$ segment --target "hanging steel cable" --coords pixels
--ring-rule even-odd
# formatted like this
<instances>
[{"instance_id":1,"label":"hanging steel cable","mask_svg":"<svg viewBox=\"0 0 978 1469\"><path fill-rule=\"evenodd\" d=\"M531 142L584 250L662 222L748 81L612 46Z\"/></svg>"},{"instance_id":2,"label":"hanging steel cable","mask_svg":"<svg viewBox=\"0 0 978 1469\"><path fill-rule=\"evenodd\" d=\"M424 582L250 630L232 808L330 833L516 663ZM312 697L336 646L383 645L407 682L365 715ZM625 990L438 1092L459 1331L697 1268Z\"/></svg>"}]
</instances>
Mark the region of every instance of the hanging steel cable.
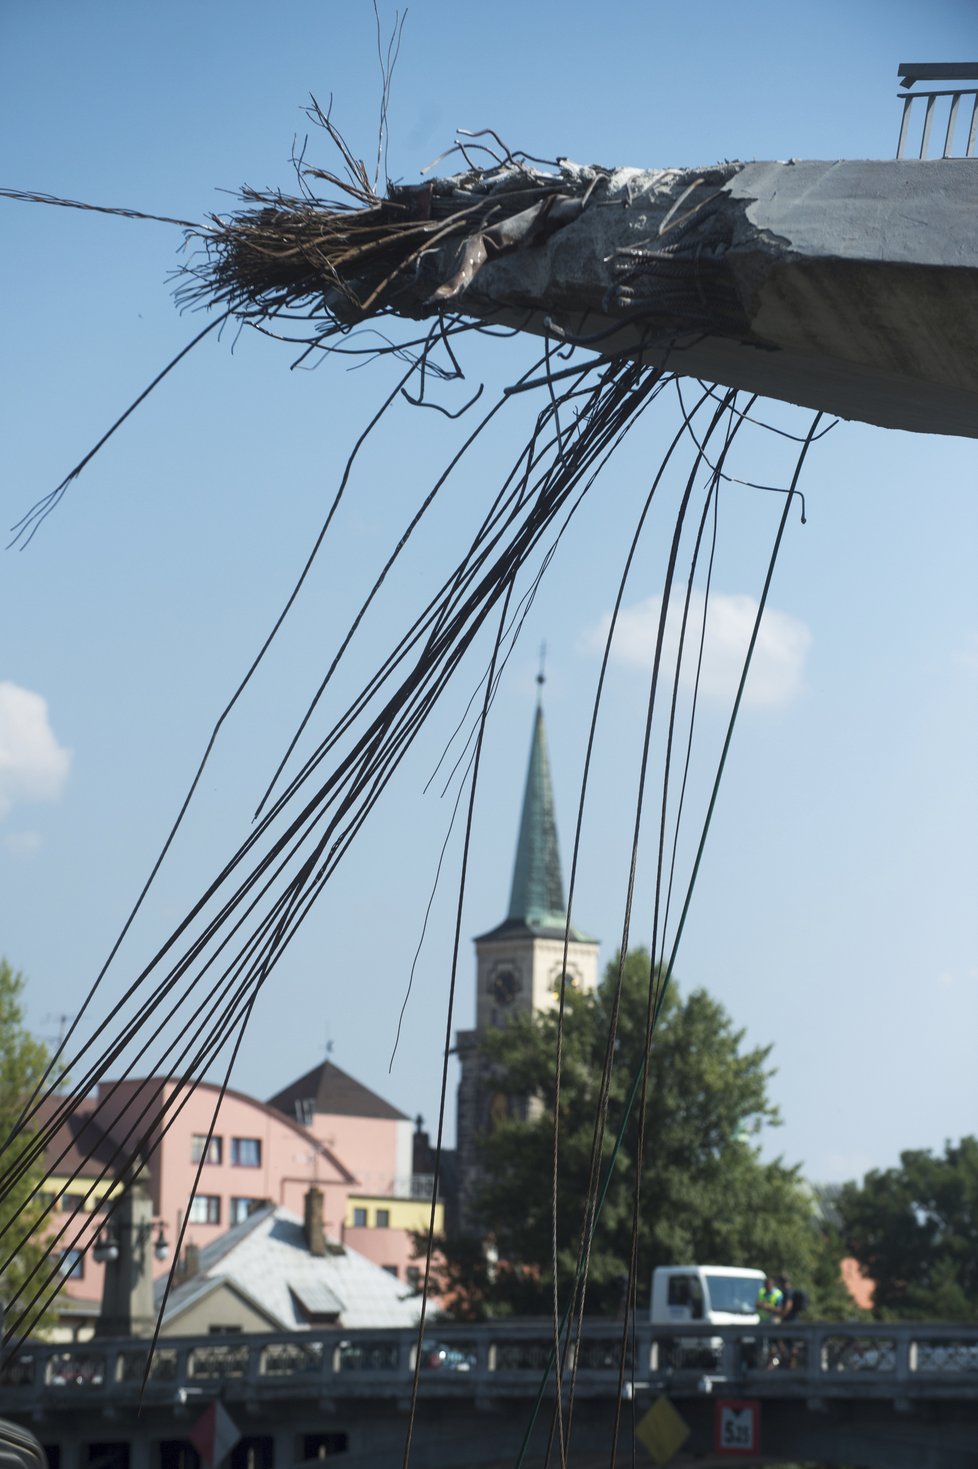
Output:
<instances>
[{"instance_id":1,"label":"hanging steel cable","mask_svg":"<svg viewBox=\"0 0 978 1469\"><path fill-rule=\"evenodd\" d=\"M749 329L725 258L733 236L719 196L733 174L728 166L688 180L667 169L642 184L658 211L654 241L616 246L589 289L554 267L586 213L599 248L634 184L613 171L552 164L547 172L508 150L489 167L380 196L326 117L316 114L343 151L347 178L306 167L301 175L339 188L340 201L245 191L240 212L191 231L201 249L179 284L181 302L219 311L184 353L229 317L313 353L395 357L405 368L357 438L323 523L285 605L223 711L147 882L19 1124L31 1141L0 1167L0 1199L10 1195L42 1155L55 1170L68 1154L52 1157L59 1129L92 1091L121 1105L108 1153L95 1177L84 1161L75 1172L112 1218L122 1187L157 1150L202 1082L220 1075L207 1137L212 1134L255 1003L454 680L476 662L480 676L453 737L465 735L445 782L467 801L443 1052L435 1167L440 1171L464 893L480 763L491 705L541 579L576 511L623 441L674 378L671 359L707 332L732 340ZM571 1292L562 1300L558 1286L558 1199L564 984L558 997L552 1179L553 1348L523 1443L552 1384L550 1440L567 1463L591 1259L611 1174L634 1110L642 1157L656 1022L670 980L777 552L814 427L802 441L791 485L753 485L725 467L738 434L756 421L734 392L703 384L652 475L620 577L593 702L575 831L564 943L565 972L588 786L612 641L650 513L681 446L693 455L671 521L657 531L666 552L635 796L616 989L612 992ZM85 1037L101 986L171 847L223 725L271 647L333 525L359 452L398 399L457 418L431 397L431 384L464 376L454 344L468 333L508 336L516 328L544 336L542 355L475 417L482 387L463 406L466 433L407 520L321 674L257 805L252 829ZM679 919L669 927L686 804L721 488L736 485L784 495L785 508ZM457 561L390 645L338 713L324 714L325 696L401 554L448 483L459 478L487 430L532 394L540 405ZM656 879L646 913L651 936L643 1064L632 1078L622 1116L610 1112L624 962L633 925L639 854L651 846ZM58 1292L61 1251L90 1243L91 1224L72 1219L51 1230L47 1254L8 1303L4 1342L15 1351ZM183 353L179 354L58 486L20 520L15 539L28 542L71 483ZM643 1198L637 1170L633 1193L633 1236L619 1364L620 1389L637 1308L635 1235ZM680 681L691 642L699 649L681 765ZM15 1218L0 1228L0 1274L24 1241ZM419 1332L423 1330L432 1263L433 1197ZM408 1465L421 1378L415 1370L404 1462ZM706 591L695 629L694 593L707 543ZM676 604L681 608L677 648L668 649L667 624ZM422 334L396 333L396 317L425 322ZM655 835L649 839L646 806L659 794ZM390 319L395 336L369 338L380 318ZM611 1444L619 1439L622 1392L618 1393ZM148 1074L139 1088L123 1087L139 1068Z\"/></svg>"},{"instance_id":2,"label":"hanging steel cable","mask_svg":"<svg viewBox=\"0 0 978 1469\"><path fill-rule=\"evenodd\" d=\"M613 447L630 420L660 384L656 373L628 364L587 366L541 409L530 452L522 453L458 568L290 782L278 793L238 851L109 1012L105 1028L64 1059L56 1085L69 1073L73 1082L35 1133L31 1146L0 1174L0 1191L11 1188L53 1138L59 1124L97 1084L106 1083L113 1068L147 1059L153 1074L179 1074L182 1087L193 1087L215 1062L358 832L484 622L578 486ZM170 1118L179 1102L151 1090L130 1113L115 1162L121 1177L151 1145L149 1123ZM27 1284L10 1306L9 1332L22 1334L41 1303L43 1290L55 1284L53 1271L26 1301ZM575 403L575 421L559 432L545 432L563 407ZM17 1249L16 1230L10 1225L0 1235L9 1250ZM23 1125L32 1125L39 1099L24 1112ZM319 787L315 782L326 761L335 760ZM182 1021L174 1039L165 1039L167 1028ZM100 1037L114 1029L109 1045Z\"/></svg>"}]
</instances>

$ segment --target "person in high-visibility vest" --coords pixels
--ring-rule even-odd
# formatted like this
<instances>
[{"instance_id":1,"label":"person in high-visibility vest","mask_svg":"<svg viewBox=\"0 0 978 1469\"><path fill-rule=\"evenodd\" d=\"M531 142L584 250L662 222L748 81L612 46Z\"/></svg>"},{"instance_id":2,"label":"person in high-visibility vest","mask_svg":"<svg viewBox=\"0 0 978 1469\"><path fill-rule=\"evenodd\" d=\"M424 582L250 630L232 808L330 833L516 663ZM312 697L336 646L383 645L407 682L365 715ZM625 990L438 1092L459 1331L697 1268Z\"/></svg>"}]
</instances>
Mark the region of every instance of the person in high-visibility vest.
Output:
<instances>
[{"instance_id":1,"label":"person in high-visibility vest","mask_svg":"<svg viewBox=\"0 0 978 1469\"><path fill-rule=\"evenodd\" d=\"M784 1307L784 1295L774 1278L768 1275L758 1293L756 1307L761 1323L769 1323L779 1321ZM762 1359L768 1367L778 1366L777 1344L772 1338L762 1338Z\"/></svg>"},{"instance_id":2,"label":"person in high-visibility vest","mask_svg":"<svg viewBox=\"0 0 978 1469\"><path fill-rule=\"evenodd\" d=\"M756 1308L761 1322L766 1323L780 1320L781 1314L784 1307L784 1295L773 1277L766 1276L762 1287L757 1294Z\"/></svg>"}]
</instances>

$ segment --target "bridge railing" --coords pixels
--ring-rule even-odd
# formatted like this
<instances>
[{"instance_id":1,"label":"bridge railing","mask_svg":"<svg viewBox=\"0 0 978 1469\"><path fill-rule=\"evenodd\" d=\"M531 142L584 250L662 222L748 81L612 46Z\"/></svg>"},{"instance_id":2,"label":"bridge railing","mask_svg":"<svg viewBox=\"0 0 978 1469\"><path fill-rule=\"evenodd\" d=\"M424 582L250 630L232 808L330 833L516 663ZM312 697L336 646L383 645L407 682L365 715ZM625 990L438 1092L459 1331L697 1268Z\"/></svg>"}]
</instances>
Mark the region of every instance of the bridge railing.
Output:
<instances>
[{"instance_id":1,"label":"bridge railing","mask_svg":"<svg viewBox=\"0 0 978 1469\"><path fill-rule=\"evenodd\" d=\"M256 1400L314 1395L322 1399L384 1395L403 1398L414 1370L418 1347L413 1330L366 1330L162 1339L153 1353L146 1382L147 1346L137 1341L34 1345L0 1369L0 1414L137 1402L142 1390L148 1401L182 1401L222 1394ZM944 1324L813 1324L790 1329L685 1326L663 1330L643 1323L625 1340L623 1381L631 1387L665 1388L679 1396L714 1391L725 1383L759 1396L957 1396L978 1393L978 1328ZM552 1329L547 1321L522 1321L470 1326L433 1324L421 1355L425 1395L519 1396L535 1392L551 1355ZM617 1391L623 1340L620 1322L589 1321L563 1364L565 1385L574 1371L580 1393L604 1396Z\"/></svg>"},{"instance_id":2,"label":"bridge railing","mask_svg":"<svg viewBox=\"0 0 978 1469\"><path fill-rule=\"evenodd\" d=\"M898 69L907 90L898 93L903 109L896 157L903 160L911 150L911 138L919 127L919 159L931 157L931 143L935 122L944 128L943 148L939 156L945 158L957 156L975 157L978 138L978 87L961 84L978 81L978 65L954 63L921 64L905 63ZM915 81L953 81L952 87L935 90L911 91Z\"/></svg>"},{"instance_id":3,"label":"bridge railing","mask_svg":"<svg viewBox=\"0 0 978 1469\"><path fill-rule=\"evenodd\" d=\"M775 1324L750 1329L683 1328L682 1334L654 1332L651 1345L650 1377L681 1382L698 1374L712 1383L718 1380L748 1384L752 1393L769 1396L806 1394L818 1396L851 1394L858 1386L859 1395L900 1395L909 1390L931 1393L942 1385L965 1385L971 1393L978 1385L978 1328L949 1324L900 1324L822 1323L781 1329Z\"/></svg>"}]
</instances>

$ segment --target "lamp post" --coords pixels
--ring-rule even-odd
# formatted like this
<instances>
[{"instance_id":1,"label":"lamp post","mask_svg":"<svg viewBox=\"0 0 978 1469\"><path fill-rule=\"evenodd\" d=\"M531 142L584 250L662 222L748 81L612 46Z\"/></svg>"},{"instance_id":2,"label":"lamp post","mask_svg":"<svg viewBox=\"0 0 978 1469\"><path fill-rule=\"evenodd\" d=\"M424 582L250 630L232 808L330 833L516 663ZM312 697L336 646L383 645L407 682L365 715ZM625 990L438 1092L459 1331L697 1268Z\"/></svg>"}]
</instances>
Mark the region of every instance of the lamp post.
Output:
<instances>
[{"instance_id":1,"label":"lamp post","mask_svg":"<svg viewBox=\"0 0 978 1469\"><path fill-rule=\"evenodd\" d=\"M95 1261L104 1264L114 1263L120 1256L120 1248L114 1224L110 1223L98 1231L92 1252ZM158 1230L153 1250L154 1258L159 1262L165 1262L169 1256L169 1245L166 1239L162 1221L155 1221L151 1224L142 1224L136 1227L138 1234L138 1247L143 1250L154 1229Z\"/></svg>"},{"instance_id":2,"label":"lamp post","mask_svg":"<svg viewBox=\"0 0 978 1469\"><path fill-rule=\"evenodd\" d=\"M112 1219L100 1230L93 1247L93 1259L105 1265L101 1311L95 1327L97 1337L149 1337L154 1329L153 1281L150 1254L158 1261L164 1261L170 1253L162 1222L154 1219L151 1200L143 1174L138 1174L126 1187L115 1208Z\"/></svg>"}]
</instances>

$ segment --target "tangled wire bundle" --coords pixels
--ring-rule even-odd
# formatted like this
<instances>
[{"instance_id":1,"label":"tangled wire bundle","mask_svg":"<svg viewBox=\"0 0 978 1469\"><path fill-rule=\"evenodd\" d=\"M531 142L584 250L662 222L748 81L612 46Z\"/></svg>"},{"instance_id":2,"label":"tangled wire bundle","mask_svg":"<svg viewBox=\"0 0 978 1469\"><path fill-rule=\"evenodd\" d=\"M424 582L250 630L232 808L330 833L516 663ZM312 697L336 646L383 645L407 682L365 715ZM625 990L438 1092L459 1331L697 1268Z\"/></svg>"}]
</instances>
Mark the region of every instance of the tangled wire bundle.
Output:
<instances>
[{"instance_id":1,"label":"tangled wire bundle","mask_svg":"<svg viewBox=\"0 0 978 1469\"><path fill-rule=\"evenodd\" d=\"M218 305L251 322L299 313L317 320L319 341L384 312L421 320L450 310L483 322L501 321L552 336L602 333L609 338L626 322L640 327L629 341L607 341L606 355L620 355L691 329L744 334L748 328L737 285L725 262L734 235L729 217L718 206L720 186L736 171L731 166L701 171L612 169L558 162L543 170L512 154L496 164L414 186L391 186L383 199L374 192L363 167L346 151L348 179L313 168L302 169L303 195L242 190L243 209L201 231L205 257L192 262L178 295L184 303ZM322 201L309 192L308 180L327 181L342 192L339 201ZM565 312L569 325L555 329L555 317Z\"/></svg>"}]
</instances>

